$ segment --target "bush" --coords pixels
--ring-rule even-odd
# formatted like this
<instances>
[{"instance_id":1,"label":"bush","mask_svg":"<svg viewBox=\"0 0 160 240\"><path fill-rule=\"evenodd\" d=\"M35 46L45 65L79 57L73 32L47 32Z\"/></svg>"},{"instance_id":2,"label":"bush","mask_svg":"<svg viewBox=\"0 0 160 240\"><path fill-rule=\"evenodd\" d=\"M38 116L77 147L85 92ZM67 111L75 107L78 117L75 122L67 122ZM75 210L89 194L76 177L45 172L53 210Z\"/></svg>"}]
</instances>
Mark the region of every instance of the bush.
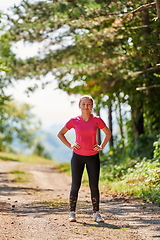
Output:
<instances>
[{"instance_id":1,"label":"bush","mask_svg":"<svg viewBox=\"0 0 160 240\"><path fill-rule=\"evenodd\" d=\"M41 142L38 142L36 146L35 147L34 154L38 156L40 156L47 159L52 159L52 157L50 153L46 151L44 146L43 146Z\"/></svg>"},{"instance_id":2,"label":"bush","mask_svg":"<svg viewBox=\"0 0 160 240\"><path fill-rule=\"evenodd\" d=\"M153 158L158 160L160 163L160 135L158 135L157 138L158 138L156 142L155 141L153 145L154 147L155 148L153 154L154 152Z\"/></svg>"},{"instance_id":3,"label":"bush","mask_svg":"<svg viewBox=\"0 0 160 240\"><path fill-rule=\"evenodd\" d=\"M160 203L160 139L158 135L158 140L153 144L154 148L154 155L152 159L143 158L142 160L139 158L132 160L123 153L122 152L118 155L118 152L113 152L107 155L103 156L101 175L101 180L103 183L107 183L109 190L121 193L126 193L130 195L141 197L146 200L151 201L155 203ZM119 155L119 165L118 162L118 157ZM122 156L125 156L123 160Z\"/></svg>"},{"instance_id":4,"label":"bush","mask_svg":"<svg viewBox=\"0 0 160 240\"><path fill-rule=\"evenodd\" d=\"M141 135L134 141L127 146L127 155L132 158L138 158L143 159L145 157L149 159L151 159L153 156L153 149L154 151L153 143L155 139L155 136L149 135L143 135L145 134Z\"/></svg>"},{"instance_id":5,"label":"bush","mask_svg":"<svg viewBox=\"0 0 160 240\"><path fill-rule=\"evenodd\" d=\"M101 179L107 178L109 181L114 181L115 179L119 179L127 173L127 169L132 167L141 159L132 159L127 156L126 149L124 148L118 148L116 149L112 149L106 154L101 156L101 169L102 174L101 175Z\"/></svg>"}]
</instances>

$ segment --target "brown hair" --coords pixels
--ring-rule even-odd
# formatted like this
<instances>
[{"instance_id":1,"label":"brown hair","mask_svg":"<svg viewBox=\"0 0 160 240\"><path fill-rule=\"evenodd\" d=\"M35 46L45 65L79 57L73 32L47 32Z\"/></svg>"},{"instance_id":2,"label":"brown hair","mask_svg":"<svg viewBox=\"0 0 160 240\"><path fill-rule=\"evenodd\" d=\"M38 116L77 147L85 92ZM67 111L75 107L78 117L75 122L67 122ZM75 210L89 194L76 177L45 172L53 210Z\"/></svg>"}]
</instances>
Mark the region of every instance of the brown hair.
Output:
<instances>
[{"instance_id":1,"label":"brown hair","mask_svg":"<svg viewBox=\"0 0 160 240\"><path fill-rule=\"evenodd\" d=\"M81 101L83 98L88 98L90 101L91 99L92 105L93 103L94 102L92 97L89 95L85 95L81 96L81 97L79 101L79 105Z\"/></svg>"}]
</instances>

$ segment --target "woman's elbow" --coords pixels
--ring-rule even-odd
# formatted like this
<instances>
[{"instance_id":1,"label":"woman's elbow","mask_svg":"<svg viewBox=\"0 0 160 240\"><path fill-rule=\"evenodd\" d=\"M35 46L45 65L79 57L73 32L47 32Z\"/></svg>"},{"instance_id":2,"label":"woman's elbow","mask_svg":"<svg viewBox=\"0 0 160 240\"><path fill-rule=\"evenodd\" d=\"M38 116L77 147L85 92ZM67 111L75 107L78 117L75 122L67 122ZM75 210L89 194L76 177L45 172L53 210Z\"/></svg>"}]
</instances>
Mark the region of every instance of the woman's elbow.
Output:
<instances>
[{"instance_id":1,"label":"woman's elbow","mask_svg":"<svg viewBox=\"0 0 160 240\"><path fill-rule=\"evenodd\" d=\"M112 135L111 131L109 131L108 136L109 134L109 139L110 139Z\"/></svg>"},{"instance_id":2,"label":"woman's elbow","mask_svg":"<svg viewBox=\"0 0 160 240\"><path fill-rule=\"evenodd\" d=\"M57 135L57 136L60 140L61 137L61 135L60 131Z\"/></svg>"}]
</instances>

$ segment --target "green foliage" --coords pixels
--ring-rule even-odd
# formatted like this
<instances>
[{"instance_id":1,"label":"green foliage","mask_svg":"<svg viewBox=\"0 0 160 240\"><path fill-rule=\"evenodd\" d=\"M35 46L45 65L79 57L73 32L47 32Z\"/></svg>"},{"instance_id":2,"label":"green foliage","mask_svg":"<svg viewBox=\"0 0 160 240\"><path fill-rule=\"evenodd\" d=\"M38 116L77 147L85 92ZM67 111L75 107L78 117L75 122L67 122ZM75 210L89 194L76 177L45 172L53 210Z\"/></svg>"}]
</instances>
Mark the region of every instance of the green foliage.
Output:
<instances>
[{"instance_id":1,"label":"green foliage","mask_svg":"<svg viewBox=\"0 0 160 240\"><path fill-rule=\"evenodd\" d=\"M30 182L32 179L32 175L29 173L20 169L21 168L18 168L14 169L8 173L11 175L12 181L19 183L21 183Z\"/></svg>"},{"instance_id":2,"label":"green foliage","mask_svg":"<svg viewBox=\"0 0 160 240\"><path fill-rule=\"evenodd\" d=\"M24 156L11 153L1 152L0 150L0 160L7 161L14 161L23 162L31 164L50 164L55 166L58 164L52 160L49 160L39 156Z\"/></svg>"},{"instance_id":3,"label":"green foliage","mask_svg":"<svg viewBox=\"0 0 160 240\"><path fill-rule=\"evenodd\" d=\"M122 149L115 149L111 150L106 154L105 154L101 157L101 161L102 171L101 179L104 180L106 179L110 181L114 181L115 179L119 179L127 173L128 168L132 167L136 164L139 159L133 159L129 158L126 152L126 150L121 148Z\"/></svg>"},{"instance_id":4,"label":"green foliage","mask_svg":"<svg viewBox=\"0 0 160 240\"><path fill-rule=\"evenodd\" d=\"M135 142L131 142L126 146L128 151L128 156L132 157L131 158L135 157L136 158L141 158L141 159L145 157L148 158L152 158L153 156L153 143L155 139L155 136L151 135L144 135L142 134L136 138Z\"/></svg>"},{"instance_id":5,"label":"green foliage","mask_svg":"<svg viewBox=\"0 0 160 240\"><path fill-rule=\"evenodd\" d=\"M45 158L48 159L52 159L52 158L49 152L46 151L44 146L43 146L41 142L38 142L35 147L34 154Z\"/></svg>"},{"instance_id":6,"label":"green foliage","mask_svg":"<svg viewBox=\"0 0 160 240\"><path fill-rule=\"evenodd\" d=\"M160 170L160 165L157 161L153 161L144 159L140 162L139 162L132 168L128 168L127 173L122 177L121 177L120 181L115 181L112 186L113 191L121 192L129 194L133 196L138 196L143 198L144 199L159 203L160 201L160 173L159 168Z\"/></svg>"},{"instance_id":7,"label":"green foliage","mask_svg":"<svg viewBox=\"0 0 160 240\"><path fill-rule=\"evenodd\" d=\"M7 72L8 70L3 62L1 56L0 59L0 73L2 71Z\"/></svg>"},{"instance_id":8,"label":"green foliage","mask_svg":"<svg viewBox=\"0 0 160 240\"><path fill-rule=\"evenodd\" d=\"M1 36L2 42L1 52L6 63L15 79L35 78L39 79L50 71L58 81L59 87L69 94L91 94L95 99L98 105L97 110L101 106L111 105L111 103L117 104L117 97L119 100L119 109L124 102L130 105L131 111L131 123L124 136L122 127L125 120L122 115L119 125L121 129L121 135L125 137L124 141L127 146L129 157L134 158L152 157L153 151L152 144L156 136L159 132L160 112L156 109L160 109L159 92L159 86L160 68L155 65L160 62L159 34L160 36L160 19L156 20L156 5L149 6L145 7L146 1L120 1L116 2L111 0L106 2L98 0L84 1L85 0L65 1L38 1L34 2L27 0L21 2L19 6L14 6L11 10L13 14L8 15L8 21L9 31ZM36 56L28 58L24 60L16 59L10 48L12 42L17 42L22 41L29 43L41 43L39 52ZM8 81L12 82L11 77L6 74ZM35 87L29 88L30 91L34 91ZM2 87L7 86L5 80ZM126 157L126 152L122 151ZM116 150L116 143L114 147Z\"/></svg>"},{"instance_id":9,"label":"green foliage","mask_svg":"<svg viewBox=\"0 0 160 240\"><path fill-rule=\"evenodd\" d=\"M62 163L61 163L57 165L57 168L61 171L70 175L71 175L71 173L70 169L71 171L70 167L70 163L66 162Z\"/></svg>"},{"instance_id":10,"label":"green foliage","mask_svg":"<svg viewBox=\"0 0 160 240\"><path fill-rule=\"evenodd\" d=\"M10 151L12 150L12 146L11 145L15 139L19 140L20 143L25 145L26 146L32 146L35 140L36 135L36 131L38 130L40 126L40 122L36 119L35 115L34 115L31 110L32 108L33 107L28 104L21 104L13 101L9 101L1 108L0 123L1 121L0 130L0 150L6 150Z\"/></svg>"},{"instance_id":11,"label":"green foliage","mask_svg":"<svg viewBox=\"0 0 160 240\"><path fill-rule=\"evenodd\" d=\"M154 154L153 159L155 159L159 161L160 163L160 135L158 135L157 140L158 141L155 141L153 145L154 147Z\"/></svg>"},{"instance_id":12,"label":"green foliage","mask_svg":"<svg viewBox=\"0 0 160 240\"><path fill-rule=\"evenodd\" d=\"M160 164L159 151L160 147L159 142L159 136L158 141L154 142L153 147L154 145L154 155L151 160L144 158L142 159L138 158L134 160L127 158L123 158L124 155L122 154L115 153L111 155L111 153L106 156L102 157L108 160L102 160L101 181L103 185L107 183L107 187L110 191L121 192L129 194L129 195L141 197L146 200L158 203L160 202ZM117 162L118 157L119 155L119 164L116 164Z\"/></svg>"}]
</instances>

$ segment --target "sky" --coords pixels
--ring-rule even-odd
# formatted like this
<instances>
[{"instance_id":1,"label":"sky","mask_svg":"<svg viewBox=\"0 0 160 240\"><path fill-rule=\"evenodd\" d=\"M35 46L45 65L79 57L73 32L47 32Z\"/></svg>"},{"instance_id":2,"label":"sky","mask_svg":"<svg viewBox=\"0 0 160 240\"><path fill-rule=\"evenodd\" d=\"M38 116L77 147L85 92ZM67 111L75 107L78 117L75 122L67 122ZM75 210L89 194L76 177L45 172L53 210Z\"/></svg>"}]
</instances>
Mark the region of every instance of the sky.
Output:
<instances>
[{"instance_id":1,"label":"sky","mask_svg":"<svg viewBox=\"0 0 160 240\"><path fill-rule=\"evenodd\" d=\"M13 94L14 99L20 102L24 103L28 103L33 106L33 108L32 112L37 115L37 117L41 120L42 124L42 127L46 128L54 124L58 123L62 124L62 125L72 117L79 115L78 101L79 99L74 96L68 96L65 92L58 90L53 90L56 85L56 84L49 85L45 87L45 90L40 88L33 93L32 92L28 98L27 94L25 92L27 86L30 86L30 81L23 81L16 83L13 88L9 88L7 92L7 93L12 94ZM71 101L75 101L74 105L73 103L72 105Z\"/></svg>"},{"instance_id":2,"label":"sky","mask_svg":"<svg viewBox=\"0 0 160 240\"><path fill-rule=\"evenodd\" d=\"M80 114L78 106L79 95L75 96L75 95L68 96L66 93L59 89L55 90L57 86L56 80L53 79L53 84L45 87L45 89L40 88L28 97L25 91L31 84L31 80L23 81L18 81L18 83L15 83L14 87L10 87L6 90L8 94L13 94L14 99L20 102L24 103L28 103L34 106L33 111L41 121L42 123L42 127L45 128L57 123L61 123L62 125L72 117L76 116ZM14 46L14 50L17 52L19 56L32 56L37 50L37 46L35 45L32 47L25 45L20 44ZM19 3L21 0L6 0L4 1L0 1L0 9L5 10L9 7ZM76 102L73 104L70 102ZM32 83L34 80L32 78Z\"/></svg>"}]
</instances>

